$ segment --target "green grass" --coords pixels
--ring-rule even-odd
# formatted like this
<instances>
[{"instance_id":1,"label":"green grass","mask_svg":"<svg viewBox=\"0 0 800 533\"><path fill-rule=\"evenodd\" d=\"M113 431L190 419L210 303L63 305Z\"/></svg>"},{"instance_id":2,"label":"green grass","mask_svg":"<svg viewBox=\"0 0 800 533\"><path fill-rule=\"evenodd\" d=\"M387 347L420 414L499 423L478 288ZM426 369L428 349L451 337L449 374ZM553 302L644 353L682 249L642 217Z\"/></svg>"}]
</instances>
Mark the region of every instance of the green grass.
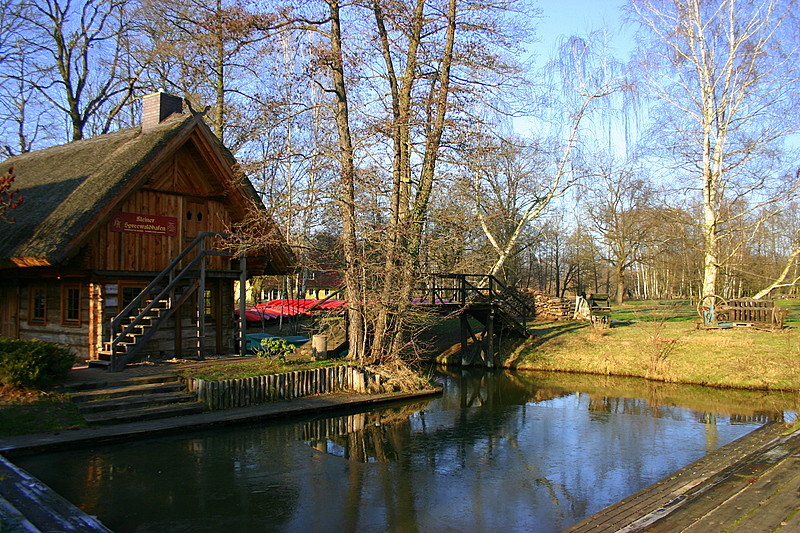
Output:
<instances>
[{"instance_id":1,"label":"green grass","mask_svg":"<svg viewBox=\"0 0 800 533\"><path fill-rule=\"evenodd\" d=\"M698 316L694 305L687 300L643 300L626 302L620 305L612 302L612 310L611 319L619 322L648 321L660 320L663 316L668 322L681 322L694 321Z\"/></svg>"},{"instance_id":2,"label":"green grass","mask_svg":"<svg viewBox=\"0 0 800 533\"><path fill-rule=\"evenodd\" d=\"M612 314L613 326L606 330L597 330L587 323L575 322L534 323L533 331L538 339L508 358L506 364L519 369L551 370L642 377L668 382L687 383L725 387L800 391L800 334L792 327L776 332L761 331L750 328L735 328L720 330L695 329L699 318L689 302L665 302L647 301L616 306ZM790 308L788 324L794 323L800 313L797 302L781 300L779 304Z\"/></svg>"},{"instance_id":3,"label":"green grass","mask_svg":"<svg viewBox=\"0 0 800 533\"><path fill-rule=\"evenodd\" d=\"M178 374L185 377L196 378L212 381L230 379L239 379L271 374L284 373L301 370L306 370L331 366L341 364L341 360L324 360L318 361L290 360L283 362L277 359L255 358L250 360L179 370Z\"/></svg>"},{"instance_id":4,"label":"green grass","mask_svg":"<svg viewBox=\"0 0 800 533\"><path fill-rule=\"evenodd\" d=\"M83 427L87 425L74 404L65 395L53 395L28 391L22 399L17 395L11 395L7 394L0 397L0 436L6 436L44 432Z\"/></svg>"},{"instance_id":5,"label":"green grass","mask_svg":"<svg viewBox=\"0 0 800 533\"><path fill-rule=\"evenodd\" d=\"M612 320L623 321L651 321L659 319L662 315L668 315L667 322L679 322L683 321L694 322L699 319L696 307L696 302L685 300L637 300L627 301L620 305L612 302ZM800 299L787 298L774 300L776 306L784 308L789 311L786 321L787 326L800 326Z\"/></svg>"}]
</instances>

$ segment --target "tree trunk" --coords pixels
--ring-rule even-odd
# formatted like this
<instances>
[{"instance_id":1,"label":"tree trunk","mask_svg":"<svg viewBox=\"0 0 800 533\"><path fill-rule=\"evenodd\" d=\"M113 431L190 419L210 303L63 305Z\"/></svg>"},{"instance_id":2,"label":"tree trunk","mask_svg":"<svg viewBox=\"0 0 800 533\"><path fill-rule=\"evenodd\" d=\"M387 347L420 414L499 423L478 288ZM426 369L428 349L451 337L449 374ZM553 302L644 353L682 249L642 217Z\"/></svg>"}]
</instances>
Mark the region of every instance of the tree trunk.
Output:
<instances>
[{"instance_id":1,"label":"tree trunk","mask_svg":"<svg viewBox=\"0 0 800 533\"><path fill-rule=\"evenodd\" d=\"M625 269L622 264L618 264L616 270L617 279L616 288L616 303L621 305L624 301L624 297L626 288L625 279Z\"/></svg>"},{"instance_id":2,"label":"tree trunk","mask_svg":"<svg viewBox=\"0 0 800 533\"><path fill-rule=\"evenodd\" d=\"M356 198L354 152L349 124L348 96L345 81L339 0L328 0L331 22L330 40L331 44L331 57L329 65L333 83L333 89L336 99L334 110L338 136L340 172L338 204L340 208L342 227L342 243L346 267L344 271L344 281L346 285L347 314L348 318L349 359L363 361L366 349L366 334L364 310L363 285L361 278L361 262L357 252L355 205Z\"/></svg>"}]
</instances>

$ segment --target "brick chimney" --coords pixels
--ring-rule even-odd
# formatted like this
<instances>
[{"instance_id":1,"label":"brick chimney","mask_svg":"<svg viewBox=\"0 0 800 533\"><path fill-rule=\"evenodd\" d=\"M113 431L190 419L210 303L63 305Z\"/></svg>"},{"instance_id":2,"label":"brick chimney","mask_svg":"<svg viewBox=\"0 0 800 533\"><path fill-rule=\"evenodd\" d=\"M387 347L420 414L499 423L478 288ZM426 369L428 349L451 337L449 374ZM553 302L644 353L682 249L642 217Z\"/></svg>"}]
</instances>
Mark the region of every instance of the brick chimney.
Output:
<instances>
[{"instance_id":1,"label":"brick chimney","mask_svg":"<svg viewBox=\"0 0 800 533\"><path fill-rule=\"evenodd\" d=\"M183 99L160 91L142 97L143 106L142 113L142 131L147 131L160 123L172 114L183 112Z\"/></svg>"}]
</instances>

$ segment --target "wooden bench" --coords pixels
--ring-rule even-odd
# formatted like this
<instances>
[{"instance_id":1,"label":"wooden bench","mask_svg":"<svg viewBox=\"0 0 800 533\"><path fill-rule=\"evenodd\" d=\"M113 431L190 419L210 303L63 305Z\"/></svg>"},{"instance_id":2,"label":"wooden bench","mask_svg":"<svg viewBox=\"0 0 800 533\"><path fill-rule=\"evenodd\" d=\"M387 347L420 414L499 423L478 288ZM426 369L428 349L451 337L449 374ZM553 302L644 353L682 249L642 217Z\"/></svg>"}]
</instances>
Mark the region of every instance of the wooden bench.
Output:
<instances>
[{"instance_id":1,"label":"wooden bench","mask_svg":"<svg viewBox=\"0 0 800 533\"><path fill-rule=\"evenodd\" d=\"M593 324L603 325L607 327L610 323L611 306L610 305L609 295L605 293L593 293L588 296L587 301L589 305L590 313L590 319Z\"/></svg>"},{"instance_id":2,"label":"wooden bench","mask_svg":"<svg viewBox=\"0 0 800 533\"><path fill-rule=\"evenodd\" d=\"M703 298L698 306L698 312L703 320L703 327L721 328L740 326L775 329L782 329L788 311L775 306L774 301L770 300L758 300L746 298L727 301L715 295L710 295Z\"/></svg>"},{"instance_id":3,"label":"wooden bench","mask_svg":"<svg viewBox=\"0 0 800 533\"><path fill-rule=\"evenodd\" d=\"M724 320L738 326L767 327L771 329L782 329L788 310L776 307L773 300L757 300L745 298L741 299L728 300L727 306L723 306L719 311L726 315ZM723 321L722 316L717 321Z\"/></svg>"}]
</instances>

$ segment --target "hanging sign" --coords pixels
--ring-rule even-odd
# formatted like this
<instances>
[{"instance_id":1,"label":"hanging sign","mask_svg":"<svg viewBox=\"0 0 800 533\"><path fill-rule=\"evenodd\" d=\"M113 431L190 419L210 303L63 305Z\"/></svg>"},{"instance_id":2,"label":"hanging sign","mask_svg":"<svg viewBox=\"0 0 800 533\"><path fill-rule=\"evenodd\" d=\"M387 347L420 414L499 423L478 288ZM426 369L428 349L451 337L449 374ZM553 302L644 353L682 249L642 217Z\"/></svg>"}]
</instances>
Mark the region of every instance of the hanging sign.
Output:
<instances>
[{"instance_id":1,"label":"hanging sign","mask_svg":"<svg viewBox=\"0 0 800 533\"><path fill-rule=\"evenodd\" d=\"M113 216L110 223L110 230L114 232L133 233L154 235L177 236L177 217L160 216L121 212Z\"/></svg>"}]
</instances>

